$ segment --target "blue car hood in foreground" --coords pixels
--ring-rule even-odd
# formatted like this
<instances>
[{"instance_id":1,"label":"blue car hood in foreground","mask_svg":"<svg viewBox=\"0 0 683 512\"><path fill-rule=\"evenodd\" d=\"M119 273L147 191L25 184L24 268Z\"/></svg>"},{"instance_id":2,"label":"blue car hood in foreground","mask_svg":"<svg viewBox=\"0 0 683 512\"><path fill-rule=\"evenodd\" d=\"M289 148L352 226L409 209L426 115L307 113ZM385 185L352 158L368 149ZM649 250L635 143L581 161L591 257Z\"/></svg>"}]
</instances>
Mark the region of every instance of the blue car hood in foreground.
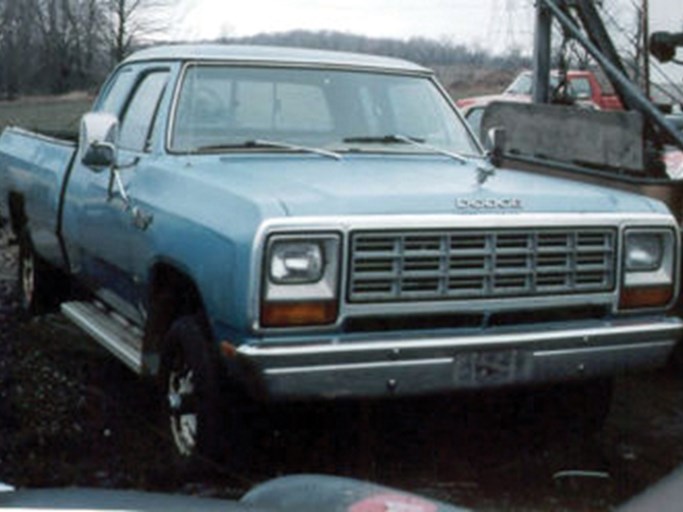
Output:
<instances>
[{"instance_id":1,"label":"blue car hood in foreground","mask_svg":"<svg viewBox=\"0 0 683 512\"><path fill-rule=\"evenodd\" d=\"M433 214L509 212L514 213L597 213L623 212L646 213L664 211L663 205L646 197L579 182L519 171L500 169L481 186L477 182L477 161L465 164L446 157L427 155L345 155L340 161L315 155L278 155L198 157L192 162L192 173L209 188L223 188L257 206L279 203L283 214L293 216L400 214ZM498 201L493 207L481 207L479 199L491 205L491 200Z\"/></svg>"}]
</instances>

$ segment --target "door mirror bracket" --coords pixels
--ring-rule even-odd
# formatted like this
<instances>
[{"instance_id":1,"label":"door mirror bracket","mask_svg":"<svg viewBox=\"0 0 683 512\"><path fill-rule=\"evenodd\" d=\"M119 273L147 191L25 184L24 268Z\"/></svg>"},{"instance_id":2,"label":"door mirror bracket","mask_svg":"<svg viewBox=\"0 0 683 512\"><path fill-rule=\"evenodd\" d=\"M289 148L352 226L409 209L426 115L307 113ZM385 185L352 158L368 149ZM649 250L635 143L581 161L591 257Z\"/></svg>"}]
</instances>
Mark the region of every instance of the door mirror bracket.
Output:
<instances>
[{"instance_id":1,"label":"door mirror bracket","mask_svg":"<svg viewBox=\"0 0 683 512\"><path fill-rule=\"evenodd\" d=\"M501 167L504 156L506 147L506 132L505 128L495 127L488 130L488 153L491 164L496 167Z\"/></svg>"}]
</instances>

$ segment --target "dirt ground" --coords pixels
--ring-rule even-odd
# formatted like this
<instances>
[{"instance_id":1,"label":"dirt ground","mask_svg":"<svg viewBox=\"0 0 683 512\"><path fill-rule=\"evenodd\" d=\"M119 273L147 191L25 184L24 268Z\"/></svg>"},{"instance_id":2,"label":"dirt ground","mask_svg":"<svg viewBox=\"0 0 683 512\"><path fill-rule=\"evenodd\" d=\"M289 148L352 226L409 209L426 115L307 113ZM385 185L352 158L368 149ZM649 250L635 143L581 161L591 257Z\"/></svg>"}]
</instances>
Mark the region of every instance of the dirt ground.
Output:
<instances>
[{"instance_id":1,"label":"dirt ground","mask_svg":"<svg viewBox=\"0 0 683 512\"><path fill-rule=\"evenodd\" d=\"M170 469L166 455L170 446L159 412L153 383L143 382L81 334L57 314L30 320L19 318L14 298L16 249L8 246L7 234L0 234L0 481L20 487L79 486L170 491L220 497L237 497L256 483L283 474L310 472L351 476L405 489L478 510L535 511L608 511L660 479L683 462L683 377L675 368L618 379L611 412L601 433L586 437L546 402L534 410L510 395L470 395L384 403L303 404L273 408L256 416L259 434L254 440L255 450L248 470L233 472L220 468L189 478Z\"/></svg>"}]
</instances>

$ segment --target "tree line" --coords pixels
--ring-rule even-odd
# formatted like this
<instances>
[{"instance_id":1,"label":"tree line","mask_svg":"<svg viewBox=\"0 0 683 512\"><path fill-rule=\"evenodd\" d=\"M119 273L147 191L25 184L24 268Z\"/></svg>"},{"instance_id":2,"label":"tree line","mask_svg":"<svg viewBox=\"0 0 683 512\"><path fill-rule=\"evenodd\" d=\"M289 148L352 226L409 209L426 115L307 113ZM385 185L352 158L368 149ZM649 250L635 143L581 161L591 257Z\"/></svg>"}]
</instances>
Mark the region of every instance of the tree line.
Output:
<instances>
[{"instance_id":1,"label":"tree line","mask_svg":"<svg viewBox=\"0 0 683 512\"><path fill-rule=\"evenodd\" d=\"M317 31L295 30L283 33L261 34L249 37L231 38L223 38L218 41L225 43L278 45L375 54L409 60L429 67L462 64L472 64L507 69L529 66L530 58L522 54L519 48L510 48L504 55L494 55L484 48L455 43L444 36L437 40L423 37L415 37L405 40L386 38L376 38L334 31Z\"/></svg>"},{"instance_id":2,"label":"tree line","mask_svg":"<svg viewBox=\"0 0 683 512\"><path fill-rule=\"evenodd\" d=\"M35 94L61 94L74 90L95 89L112 68L134 50L150 44L150 35L158 43L171 17L171 9L177 4L177 0L0 0L0 99L13 99L20 95ZM377 54L407 59L430 67L462 64L507 69L528 66L529 59L514 49L504 56L495 56L483 49L470 47L442 39L415 38L408 40L369 37L331 31L296 31L239 38L225 38L210 42L291 46Z\"/></svg>"}]
</instances>

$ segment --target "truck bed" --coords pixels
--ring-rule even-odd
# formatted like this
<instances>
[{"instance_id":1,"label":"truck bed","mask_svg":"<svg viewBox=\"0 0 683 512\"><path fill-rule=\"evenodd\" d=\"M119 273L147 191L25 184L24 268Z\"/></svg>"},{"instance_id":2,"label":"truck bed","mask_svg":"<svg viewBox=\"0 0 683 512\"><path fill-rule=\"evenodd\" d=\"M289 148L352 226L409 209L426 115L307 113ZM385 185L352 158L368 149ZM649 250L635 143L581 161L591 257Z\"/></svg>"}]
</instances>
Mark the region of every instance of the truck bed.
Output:
<instances>
[{"instance_id":1,"label":"truck bed","mask_svg":"<svg viewBox=\"0 0 683 512\"><path fill-rule=\"evenodd\" d=\"M0 199L0 216L9 220L13 205L23 202L23 210L29 227L36 252L47 261L56 266L63 266L63 261L58 236L60 220L60 198L67 173L76 154L77 147L74 141L59 139L14 127L10 127L4 130L0 136L0 190L7 191Z\"/></svg>"}]
</instances>

